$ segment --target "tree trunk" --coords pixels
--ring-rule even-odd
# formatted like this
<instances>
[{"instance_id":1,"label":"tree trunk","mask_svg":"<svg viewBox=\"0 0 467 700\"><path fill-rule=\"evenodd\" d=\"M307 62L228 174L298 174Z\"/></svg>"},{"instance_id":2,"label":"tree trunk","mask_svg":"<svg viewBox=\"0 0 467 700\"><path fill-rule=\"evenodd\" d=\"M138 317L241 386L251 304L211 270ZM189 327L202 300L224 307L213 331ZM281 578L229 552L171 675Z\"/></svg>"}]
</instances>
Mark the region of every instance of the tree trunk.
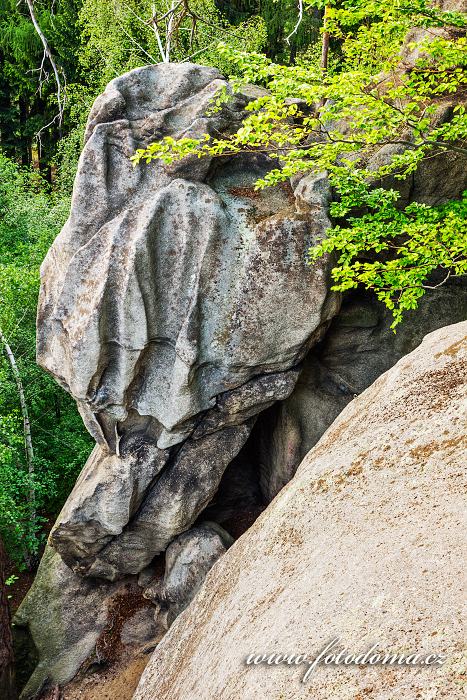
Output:
<instances>
[{"instance_id":1,"label":"tree trunk","mask_svg":"<svg viewBox=\"0 0 467 700\"><path fill-rule=\"evenodd\" d=\"M16 700L17 696L15 683L13 649L12 644L9 607L7 593L7 588L5 584L6 574L6 556L2 541L0 538L0 696L1 700Z\"/></svg>"},{"instance_id":2,"label":"tree trunk","mask_svg":"<svg viewBox=\"0 0 467 700\"><path fill-rule=\"evenodd\" d=\"M27 123L29 115L28 105L25 98L21 97L19 99L19 111L20 133L19 141L21 152L21 162L23 166L29 166L32 160L31 141L30 137L26 135Z\"/></svg>"},{"instance_id":3,"label":"tree trunk","mask_svg":"<svg viewBox=\"0 0 467 700\"><path fill-rule=\"evenodd\" d=\"M323 28L322 44L321 65L322 72L326 72L328 68L328 59L329 51L330 35L327 29L328 18L330 10L330 6L328 5L324 9Z\"/></svg>"},{"instance_id":4,"label":"tree trunk","mask_svg":"<svg viewBox=\"0 0 467 700\"><path fill-rule=\"evenodd\" d=\"M34 455L29 415L22 381L14 354L3 333L0 327L0 348L3 344L5 354L10 365L17 387L19 401L23 418L23 430L25 449L26 462L29 474L31 478L31 485L29 493L30 515L31 524L34 525L36 518L36 496L33 483L34 471ZM30 570L33 565L33 560L27 551L25 553L25 562Z\"/></svg>"}]
</instances>

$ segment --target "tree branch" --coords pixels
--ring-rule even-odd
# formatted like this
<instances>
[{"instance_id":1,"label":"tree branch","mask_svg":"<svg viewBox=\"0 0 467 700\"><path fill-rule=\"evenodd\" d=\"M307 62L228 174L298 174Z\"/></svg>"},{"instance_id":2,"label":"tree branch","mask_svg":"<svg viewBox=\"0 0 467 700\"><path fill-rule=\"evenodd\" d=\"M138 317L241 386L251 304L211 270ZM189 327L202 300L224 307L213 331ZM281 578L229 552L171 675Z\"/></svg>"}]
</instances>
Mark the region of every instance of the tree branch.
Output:
<instances>
[{"instance_id":1,"label":"tree branch","mask_svg":"<svg viewBox=\"0 0 467 700\"><path fill-rule=\"evenodd\" d=\"M303 0L298 0L298 12L299 12L297 21L293 29L290 34L286 37L286 41L290 46L290 41L291 37L295 35L297 32L303 19Z\"/></svg>"}]
</instances>

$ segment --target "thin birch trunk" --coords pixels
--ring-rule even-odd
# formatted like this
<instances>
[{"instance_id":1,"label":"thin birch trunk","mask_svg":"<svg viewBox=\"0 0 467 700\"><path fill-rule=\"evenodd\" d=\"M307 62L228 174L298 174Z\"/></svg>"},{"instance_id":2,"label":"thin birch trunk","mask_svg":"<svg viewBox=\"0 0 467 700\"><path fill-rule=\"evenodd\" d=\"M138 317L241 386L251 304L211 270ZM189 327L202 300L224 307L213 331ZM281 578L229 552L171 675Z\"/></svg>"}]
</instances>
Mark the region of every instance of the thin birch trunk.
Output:
<instances>
[{"instance_id":1,"label":"thin birch trunk","mask_svg":"<svg viewBox=\"0 0 467 700\"><path fill-rule=\"evenodd\" d=\"M22 382L19 370L13 353L0 327L0 344L3 345L5 354L10 364L17 388L18 394L23 420L23 429L25 449L26 461L28 472L31 477L34 475L34 453L31 432L30 421ZM35 500L35 492L32 486L29 496L32 509L30 518L35 519L35 510L34 506Z\"/></svg>"},{"instance_id":2,"label":"thin birch trunk","mask_svg":"<svg viewBox=\"0 0 467 700\"><path fill-rule=\"evenodd\" d=\"M324 12L323 25L322 47L321 60L321 68L323 72L326 72L328 68L328 59L329 53L330 35L328 30L327 32L327 27L330 10L330 6L326 5Z\"/></svg>"}]
</instances>

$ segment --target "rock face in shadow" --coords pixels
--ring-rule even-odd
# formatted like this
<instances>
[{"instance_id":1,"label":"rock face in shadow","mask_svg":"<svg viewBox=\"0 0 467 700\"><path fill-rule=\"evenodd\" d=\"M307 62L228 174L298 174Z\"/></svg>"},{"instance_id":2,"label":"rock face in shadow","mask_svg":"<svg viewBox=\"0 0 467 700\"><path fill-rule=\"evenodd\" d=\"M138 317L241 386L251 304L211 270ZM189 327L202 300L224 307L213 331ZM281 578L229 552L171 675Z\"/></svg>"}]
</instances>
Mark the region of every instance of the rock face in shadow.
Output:
<instances>
[{"instance_id":1,"label":"rock face in shadow","mask_svg":"<svg viewBox=\"0 0 467 700\"><path fill-rule=\"evenodd\" d=\"M437 330L347 406L302 463L296 475L250 529L214 566L197 596L171 628L155 652L139 684L134 700L211 700L288 698L356 698L413 700L416 696L460 700L463 692L458 682L462 650L463 560L461 539L463 506L462 473L465 460L465 404L467 396L467 321ZM437 655L443 663L420 665L318 665L304 684L302 680L310 664L246 665L248 655L305 654L310 662L337 636L334 658L343 647L355 656L375 646L378 654Z\"/></svg>"},{"instance_id":2,"label":"rock face in shadow","mask_svg":"<svg viewBox=\"0 0 467 700\"><path fill-rule=\"evenodd\" d=\"M215 69L185 63L142 67L112 81L92 107L75 184L70 217L43 262L38 317L38 361L75 397L84 421L97 444L51 534L51 544L77 573L114 580L128 573L138 573L180 533L186 531L214 496L224 471L246 441L257 414L292 392L303 357L320 338L340 305L337 296L329 291L329 260L324 259L312 268L306 264L306 249L327 232L330 190L325 177L308 177L297 183L255 192L254 183L274 162L260 153L219 160L191 158L169 167L158 162L133 168L130 158L137 148L165 136L188 137L225 133L238 128L251 94L237 94L220 112L210 113L212 98L227 83Z\"/></svg>"},{"instance_id":3,"label":"rock face in shadow","mask_svg":"<svg viewBox=\"0 0 467 700\"><path fill-rule=\"evenodd\" d=\"M163 580L158 579L146 587L143 595L156 605L155 620L162 636L177 617L188 605L194 597L204 581L207 574L214 564L227 550L233 542L232 537L215 522L204 522L175 538L167 548L165 558L166 563L164 576Z\"/></svg>"},{"instance_id":4,"label":"rock face in shadow","mask_svg":"<svg viewBox=\"0 0 467 700\"><path fill-rule=\"evenodd\" d=\"M111 580L119 579L123 572L136 574L149 564L155 556L166 548L176 535L187 530L197 516L208 504L217 489L231 456L237 453L248 437L250 430L250 423L221 430L197 440L182 448L173 465L163 473L146 498L136 517L124 530L120 536L114 538L89 562L85 560L75 568L78 573Z\"/></svg>"},{"instance_id":5,"label":"rock face in shadow","mask_svg":"<svg viewBox=\"0 0 467 700\"><path fill-rule=\"evenodd\" d=\"M368 293L358 292L347 297L321 343L311 351L304 362L301 374L294 390L288 398L261 416L255 430L258 436L256 457L260 472L261 489L265 500L269 503L292 477L301 461L349 402L363 391L401 358L416 348L426 334L446 325L463 321L467 316L467 289L464 282L456 281L433 291L427 291L416 311L410 312L394 334L391 329L392 317L389 311Z\"/></svg>"}]
</instances>

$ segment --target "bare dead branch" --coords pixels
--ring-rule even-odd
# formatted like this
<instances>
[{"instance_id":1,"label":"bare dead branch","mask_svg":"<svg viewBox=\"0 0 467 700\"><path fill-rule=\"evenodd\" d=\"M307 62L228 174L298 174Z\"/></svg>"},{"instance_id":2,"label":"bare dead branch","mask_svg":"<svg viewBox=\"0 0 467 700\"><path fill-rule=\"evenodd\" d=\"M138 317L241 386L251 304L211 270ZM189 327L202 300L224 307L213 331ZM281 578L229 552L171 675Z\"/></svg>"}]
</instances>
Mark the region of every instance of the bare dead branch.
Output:
<instances>
[{"instance_id":1,"label":"bare dead branch","mask_svg":"<svg viewBox=\"0 0 467 700\"><path fill-rule=\"evenodd\" d=\"M165 64L167 62L166 53L160 35L158 25L156 18L155 6L153 4L152 9L152 17L149 21L153 29L159 50L160 54L161 54L162 60Z\"/></svg>"},{"instance_id":2,"label":"bare dead branch","mask_svg":"<svg viewBox=\"0 0 467 700\"><path fill-rule=\"evenodd\" d=\"M439 288L439 287L444 285L452 276L459 276L461 275L452 275L452 271L448 271L447 275L443 278L443 280L438 283L434 285L422 285L422 288L429 290L433 290Z\"/></svg>"},{"instance_id":3,"label":"bare dead branch","mask_svg":"<svg viewBox=\"0 0 467 700\"><path fill-rule=\"evenodd\" d=\"M65 91L60 78L60 73L47 40L39 24L35 14L33 0L25 0L28 8L32 23L41 41L44 48L44 54L41 66L41 76L45 56L47 57L52 68L55 79L57 92L56 92L58 107L58 113L52 121L40 130L38 134L57 120L60 126L62 124L65 101Z\"/></svg>"},{"instance_id":4,"label":"bare dead branch","mask_svg":"<svg viewBox=\"0 0 467 700\"><path fill-rule=\"evenodd\" d=\"M177 9L182 5L182 0L177 3L173 2L171 8L165 13L158 18L155 9L155 5L152 6L152 17L150 22L156 21L157 23L161 22L169 17L174 14Z\"/></svg>"},{"instance_id":5,"label":"bare dead branch","mask_svg":"<svg viewBox=\"0 0 467 700\"><path fill-rule=\"evenodd\" d=\"M168 62L170 61L170 54L172 38L172 35L175 29L174 25L175 11L176 6L175 0L172 0L172 5L171 9L172 11L169 17L167 22L166 41L166 46L165 61ZM184 18L181 16L179 22Z\"/></svg>"},{"instance_id":6,"label":"bare dead branch","mask_svg":"<svg viewBox=\"0 0 467 700\"><path fill-rule=\"evenodd\" d=\"M292 36L294 36L297 32L302 22L303 18L303 0L298 0L298 18L296 23L292 31L286 38L287 45L288 44L290 44L290 40Z\"/></svg>"}]
</instances>

